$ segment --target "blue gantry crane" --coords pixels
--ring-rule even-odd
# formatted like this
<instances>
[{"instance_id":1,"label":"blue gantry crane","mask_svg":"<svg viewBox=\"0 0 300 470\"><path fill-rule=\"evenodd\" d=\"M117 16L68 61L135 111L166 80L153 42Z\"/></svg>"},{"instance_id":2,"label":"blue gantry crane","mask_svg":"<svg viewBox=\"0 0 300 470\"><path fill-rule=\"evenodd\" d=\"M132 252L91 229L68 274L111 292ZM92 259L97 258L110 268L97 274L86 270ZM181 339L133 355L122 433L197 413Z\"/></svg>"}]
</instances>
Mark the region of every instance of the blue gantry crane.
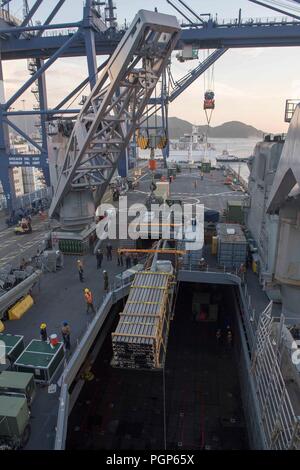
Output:
<instances>
[{"instance_id":1,"label":"blue gantry crane","mask_svg":"<svg viewBox=\"0 0 300 470\"><path fill-rule=\"evenodd\" d=\"M26 7L23 20L19 20L12 15L14 0L0 0L0 95L2 99L0 106L0 178L9 209L13 209L15 198L12 171L13 166L36 166L43 170L46 183L50 184L48 162L47 121L58 118L78 116L80 109L69 104L88 84L92 90L96 82L99 71L106 67L107 61L97 68L96 56L111 55L118 45L126 30L117 25L114 1L84 0L82 20L77 22L54 23L55 18L64 4L71 0L54 0L52 9L43 24L33 22L45 0L24 1ZM194 49L210 49L214 50L208 58L175 83L169 94L165 85L160 97L150 100L149 106L153 108L153 112L165 107L163 112L165 122L167 114L167 104L175 99L183 92L230 48L300 46L300 12L294 7L299 4L300 0L286 2L286 9L277 0L248 0L286 15L284 19L260 20L243 20L241 10L235 19L228 23L217 19L209 14L201 14L192 10L185 0L166 0L182 18L181 33L176 49L181 50L188 46ZM45 73L59 58L86 56L89 76L52 109L48 107L47 91ZM30 61L30 78L5 102L4 91L5 81L3 77L2 62L26 59ZM13 116L35 115L40 122L40 138L38 142L13 122ZM14 155L10 148L8 129L12 129L26 140L35 151L26 155ZM13 106L26 90L34 86L38 105L32 110L14 110ZM124 157L121 161L121 171L124 171Z\"/></svg>"}]
</instances>

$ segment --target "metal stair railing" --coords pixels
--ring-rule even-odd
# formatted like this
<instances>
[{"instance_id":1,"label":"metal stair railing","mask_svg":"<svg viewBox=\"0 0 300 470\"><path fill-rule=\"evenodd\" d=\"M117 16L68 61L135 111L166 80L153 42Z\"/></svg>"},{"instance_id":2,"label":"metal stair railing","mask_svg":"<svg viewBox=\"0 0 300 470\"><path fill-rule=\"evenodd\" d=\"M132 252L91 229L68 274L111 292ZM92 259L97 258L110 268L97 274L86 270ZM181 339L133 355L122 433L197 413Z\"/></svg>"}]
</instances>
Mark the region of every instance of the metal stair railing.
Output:
<instances>
[{"instance_id":1,"label":"metal stair railing","mask_svg":"<svg viewBox=\"0 0 300 470\"><path fill-rule=\"evenodd\" d=\"M253 355L251 371L253 375L261 416L260 417L266 440L267 448L277 450L298 449L300 444L299 437L299 419L295 414L281 370L277 355L276 343L272 336L272 328L273 320L271 316L272 302L270 303L262 314L261 314L257 329L255 350Z\"/></svg>"}]
</instances>

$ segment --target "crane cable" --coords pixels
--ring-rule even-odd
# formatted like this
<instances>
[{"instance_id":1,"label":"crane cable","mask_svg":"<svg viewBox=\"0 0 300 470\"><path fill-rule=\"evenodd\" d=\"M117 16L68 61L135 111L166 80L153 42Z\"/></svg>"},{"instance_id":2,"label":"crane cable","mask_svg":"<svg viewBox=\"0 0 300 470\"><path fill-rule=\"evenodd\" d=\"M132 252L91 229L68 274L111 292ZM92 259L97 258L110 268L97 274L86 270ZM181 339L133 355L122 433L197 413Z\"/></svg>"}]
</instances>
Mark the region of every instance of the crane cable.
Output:
<instances>
[{"instance_id":1,"label":"crane cable","mask_svg":"<svg viewBox=\"0 0 300 470\"><path fill-rule=\"evenodd\" d=\"M214 90L215 83L214 76L214 64L213 64L210 71L210 67L205 73L204 76L204 93L209 90L215 91ZM212 117L213 113L213 109L208 110L204 108L207 123L207 127L205 135L206 148L207 150L207 141L209 130L210 124ZM204 60L208 58L209 54L209 48L206 52L206 58L205 55L205 50L204 53Z\"/></svg>"}]
</instances>

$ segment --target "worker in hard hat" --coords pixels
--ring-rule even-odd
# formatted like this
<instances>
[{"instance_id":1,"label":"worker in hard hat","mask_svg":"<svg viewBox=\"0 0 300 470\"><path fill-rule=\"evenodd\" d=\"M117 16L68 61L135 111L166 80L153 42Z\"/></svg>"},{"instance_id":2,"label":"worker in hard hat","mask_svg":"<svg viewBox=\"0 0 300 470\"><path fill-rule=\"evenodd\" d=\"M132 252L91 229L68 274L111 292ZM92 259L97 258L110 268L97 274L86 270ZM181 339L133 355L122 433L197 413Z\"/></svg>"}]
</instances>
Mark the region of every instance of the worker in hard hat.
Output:
<instances>
[{"instance_id":1,"label":"worker in hard hat","mask_svg":"<svg viewBox=\"0 0 300 470\"><path fill-rule=\"evenodd\" d=\"M77 267L79 275L80 282L84 282L84 277L83 264L81 260L79 258L77 261Z\"/></svg>"},{"instance_id":2,"label":"worker in hard hat","mask_svg":"<svg viewBox=\"0 0 300 470\"><path fill-rule=\"evenodd\" d=\"M42 323L40 326L40 332L41 340L46 342L48 340L47 329L46 331L47 326L46 323Z\"/></svg>"},{"instance_id":3,"label":"worker in hard hat","mask_svg":"<svg viewBox=\"0 0 300 470\"><path fill-rule=\"evenodd\" d=\"M99 248L96 253L97 267L97 269L101 269L101 267L103 259L103 253L102 249Z\"/></svg>"},{"instance_id":4,"label":"worker in hard hat","mask_svg":"<svg viewBox=\"0 0 300 470\"><path fill-rule=\"evenodd\" d=\"M64 345L66 351L68 351L71 349L70 336L70 327L67 321L64 321L62 325L61 331Z\"/></svg>"},{"instance_id":5,"label":"worker in hard hat","mask_svg":"<svg viewBox=\"0 0 300 470\"><path fill-rule=\"evenodd\" d=\"M107 271L104 270L103 273L104 287L104 291L107 293L109 289L109 280Z\"/></svg>"},{"instance_id":6,"label":"worker in hard hat","mask_svg":"<svg viewBox=\"0 0 300 470\"><path fill-rule=\"evenodd\" d=\"M111 244L112 243L108 243L106 247L106 257L107 261L111 261L112 259L112 252L113 248Z\"/></svg>"},{"instance_id":7,"label":"worker in hard hat","mask_svg":"<svg viewBox=\"0 0 300 470\"><path fill-rule=\"evenodd\" d=\"M88 314L90 310L94 313L96 313L93 302L93 296L91 290L89 288L85 288L84 290L84 294L87 306L87 312Z\"/></svg>"}]
</instances>

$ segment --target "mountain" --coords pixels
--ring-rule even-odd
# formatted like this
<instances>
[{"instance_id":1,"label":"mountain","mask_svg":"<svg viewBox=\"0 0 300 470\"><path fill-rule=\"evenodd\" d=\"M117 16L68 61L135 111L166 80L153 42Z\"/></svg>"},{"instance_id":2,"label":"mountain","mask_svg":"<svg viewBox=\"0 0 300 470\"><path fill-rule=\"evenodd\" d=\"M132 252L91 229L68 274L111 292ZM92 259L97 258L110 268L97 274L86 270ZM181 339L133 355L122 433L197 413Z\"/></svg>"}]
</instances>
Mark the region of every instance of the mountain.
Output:
<instances>
[{"instance_id":1,"label":"mountain","mask_svg":"<svg viewBox=\"0 0 300 470\"><path fill-rule=\"evenodd\" d=\"M250 125L248 125L239 121L231 121L222 124L222 125L214 127L210 129L209 134L211 137L220 138L248 138L255 137L262 138L266 132L264 132Z\"/></svg>"},{"instance_id":2,"label":"mountain","mask_svg":"<svg viewBox=\"0 0 300 470\"><path fill-rule=\"evenodd\" d=\"M218 126L209 128L209 137L216 138L249 138L253 137L262 138L264 132L244 123L237 121L230 121ZM186 133L192 133L192 124L187 121L180 119L176 117L169 117L169 133L170 139L177 139L182 136ZM200 125L198 127L200 134L205 134L207 131L207 125Z\"/></svg>"},{"instance_id":3,"label":"mountain","mask_svg":"<svg viewBox=\"0 0 300 470\"><path fill-rule=\"evenodd\" d=\"M209 128L209 137L216 138L249 138L253 137L258 138L262 138L264 132L244 123L237 121L230 121L218 126ZM178 139L185 134L191 134L193 125L189 122L176 117L169 117L169 133L170 139ZM38 117L34 116L26 116L26 120L23 116L15 116L10 119L25 132L25 128L30 135L36 132L35 123ZM161 126L161 117L158 115L156 121L152 116L149 120L149 126L155 126L153 125ZM207 125L200 125L198 126L200 134L205 134L207 130Z\"/></svg>"},{"instance_id":4,"label":"mountain","mask_svg":"<svg viewBox=\"0 0 300 470\"><path fill-rule=\"evenodd\" d=\"M246 124L239 121L230 121L218 126L209 128L209 137L216 138L249 138L253 137L257 138L261 138L265 132L259 130L252 126ZM186 133L188 134L192 133L192 129L193 125L189 122L176 117L169 117L169 133L170 139L178 139ZM199 133L202 134L206 134L207 130L207 125L198 125ZM154 118L149 118L149 125L154 127L155 123ZM158 126L161 126L161 119L159 115L156 121Z\"/></svg>"}]
</instances>

